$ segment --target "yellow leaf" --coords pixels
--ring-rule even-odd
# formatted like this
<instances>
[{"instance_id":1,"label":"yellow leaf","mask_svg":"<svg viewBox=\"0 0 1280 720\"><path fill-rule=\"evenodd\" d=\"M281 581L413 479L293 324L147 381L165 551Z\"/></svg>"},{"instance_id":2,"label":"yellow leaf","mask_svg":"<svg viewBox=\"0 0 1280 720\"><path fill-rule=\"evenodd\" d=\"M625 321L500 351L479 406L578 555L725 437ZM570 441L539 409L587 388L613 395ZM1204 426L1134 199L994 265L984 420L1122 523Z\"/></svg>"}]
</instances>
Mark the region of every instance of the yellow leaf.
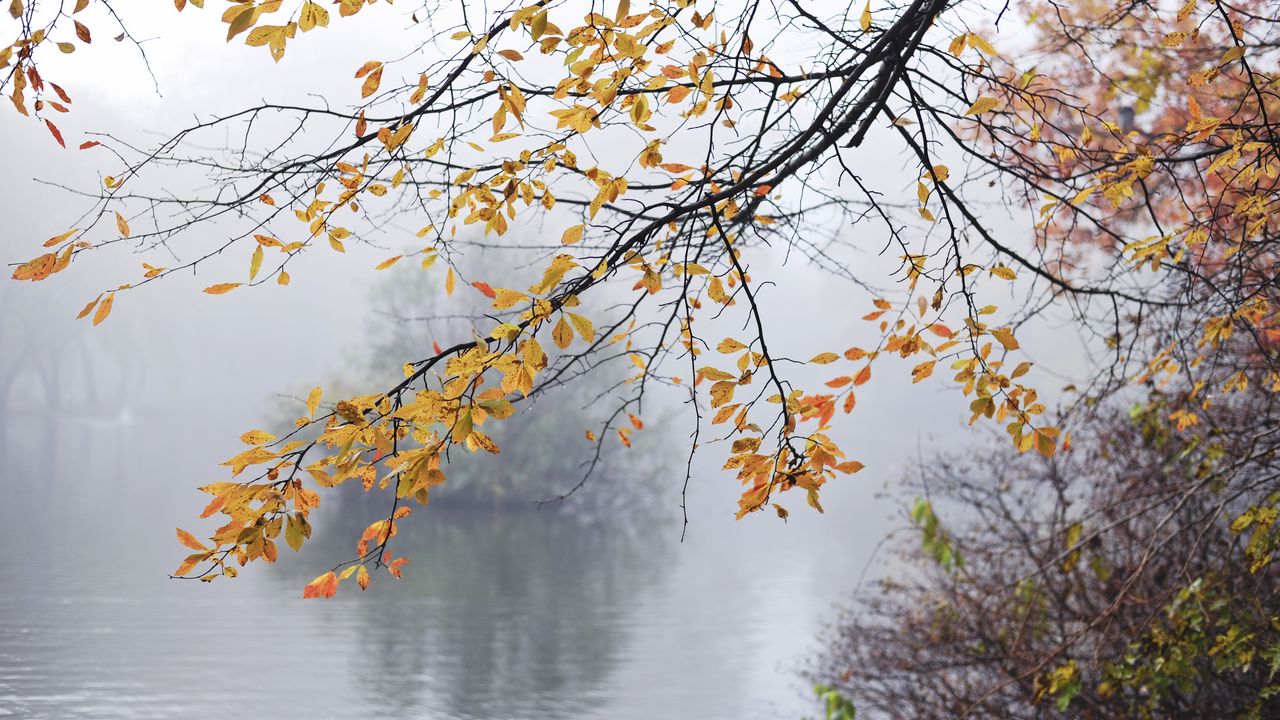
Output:
<instances>
[{"instance_id":1,"label":"yellow leaf","mask_svg":"<svg viewBox=\"0 0 1280 720\"><path fill-rule=\"evenodd\" d=\"M303 4L299 20L299 27L303 32L307 32L315 27L328 27L329 17L326 9L314 2L308 1Z\"/></svg>"},{"instance_id":2,"label":"yellow leaf","mask_svg":"<svg viewBox=\"0 0 1280 720\"><path fill-rule=\"evenodd\" d=\"M493 308L499 310L507 309L528 298L525 294L514 290L503 288L497 288L495 291L495 298Z\"/></svg>"},{"instance_id":3,"label":"yellow leaf","mask_svg":"<svg viewBox=\"0 0 1280 720\"><path fill-rule=\"evenodd\" d=\"M840 357L836 353L830 352L824 352L812 357L809 363L823 365L829 364L836 361Z\"/></svg>"},{"instance_id":4,"label":"yellow leaf","mask_svg":"<svg viewBox=\"0 0 1280 720\"><path fill-rule=\"evenodd\" d=\"M553 339L556 345L562 349L566 348L573 342L573 332L563 316L558 319L558 320L552 331Z\"/></svg>"},{"instance_id":5,"label":"yellow leaf","mask_svg":"<svg viewBox=\"0 0 1280 720\"><path fill-rule=\"evenodd\" d=\"M1016 279L1016 273L1010 268L1004 265L1000 265L995 267L991 268L990 273L998 277L1009 281Z\"/></svg>"},{"instance_id":6,"label":"yellow leaf","mask_svg":"<svg viewBox=\"0 0 1280 720\"><path fill-rule=\"evenodd\" d=\"M586 225L580 224L569 228L562 234L562 243L565 245L571 245L581 241Z\"/></svg>"},{"instance_id":7,"label":"yellow leaf","mask_svg":"<svg viewBox=\"0 0 1280 720\"><path fill-rule=\"evenodd\" d=\"M594 335L594 330L593 325L590 320L581 315L573 313L566 313L574 327L583 340L589 343L593 341Z\"/></svg>"},{"instance_id":8,"label":"yellow leaf","mask_svg":"<svg viewBox=\"0 0 1280 720\"><path fill-rule=\"evenodd\" d=\"M737 385L735 381L720 381L713 384L710 390L710 394L712 398L711 408L723 406L731 401Z\"/></svg>"},{"instance_id":9,"label":"yellow leaf","mask_svg":"<svg viewBox=\"0 0 1280 720\"><path fill-rule=\"evenodd\" d=\"M117 211L115 215L117 227L122 237L128 237L130 234L130 228L124 217Z\"/></svg>"},{"instance_id":10,"label":"yellow leaf","mask_svg":"<svg viewBox=\"0 0 1280 720\"><path fill-rule=\"evenodd\" d=\"M870 0L868 0L860 16L860 26L863 32L869 32L872 24L872 16L870 6Z\"/></svg>"},{"instance_id":11,"label":"yellow leaf","mask_svg":"<svg viewBox=\"0 0 1280 720\"><path fill-rule=\"evenodd\" d=\"M456 421L451 430L450 436L453 442L458 443L464 443L472 433L474 428L474 423L472 413L470 407L460 413Z\"/></svg>"},{"instance_id":12,"label":"yellow leaf","mask_svg":"<svg viewBox=\"0 0 1280 720\"><path fill-rule=\"evenodd\" d=\"M261 245L257 245L255 248L251 258L249 273L249 279L251 283L254 280L260 269L263 261L263 250Z\"/></svg>"},{"instance_id":13,"label":"yellow leaf","mask_svg":"<svg viewBox=\"0 0 1280 720\"><path fill-rule=\"evenodd\" d=\"M989 111L995 108L1000 102L994 98L988 97L980 97L963 113L967 116L972 115L978 115Z\"/></svg>"},{"instance_id":14,"label":"yellow leaf","mask_svg":"<svg viewBox=\"0 0 1280 720\"><path fill-rule=\"evenodd\" d=\"M98 305L97 310L93 317L93 325L99 325L110 313L113 305L114 293L109 293Z\"/></svg>"},{"instance_id":15,"label":"yellow leaf","mask_svg":"<svg viewBox=\"0 0 1280 720\"><path fill-rule=\"evenodd\" d=\"M450 268L447 273L445 283L446 294L450 296L452 295L456 286L456 279L452 268Z\"/></svg>"},{"instance_id":16,"label":"yellow leaf","mask_svg":"<svg viewBox=\"0 0 1280 720\"><path fill-rule=\"evenodd\" d=\"M248 431L240 436L240 440L246 444L251 445L262 445L270 442L276 439L274 435L262 430L255 429Z\"/></svg>"},{"instance_id":17,"label":"yellow leaf","mask_svg":"<svg viewBox=\"0 0 1280 720\"><path fill-rule=\"evenodd\" d=\"M306 403L308 411L308 416L314 418L316 412L322 397L322 391L320 386L315 386L310 392L307 398Z\"/></svg>"},{"instance_id":18,"label":"yellow leaf","mask_svg":"<svg viewBox=\"0 0 1280 720\"><path fill-rule=\"evenodd\" d=\"M728 354L735 353L748 347L736 339L730 338L726 338L716 347L717 351L723 354Z\"/></svg>"},{"instance_id":19,"label":"yellow leaf","mask_svg":"<svg viewBox=\"0 0 1280 720\"><path fill-rule=\"evenodd\" d=\"M1094 184L1083 189L1073 196L1071 200L1069 201L1072 206L1077 206L1085 201L1095 191L1096 187Z\"/></svg>"},{"instance_id":20,"label":"yellow leaf","mask_svg":"<svg viewBox=\"0 0 1280 720\"><path fill-rule=\"evenodd\" d=\"M993 56L997 54L994 48L984 39L975 33L967 33L968 43L981 52L988 55Z\"/></svg>"},{"instance_id":21,"label":"yellow leaf","mask_svg":"<svg viewBox=\"0 0 1280 720\"><path fill-rule=\"evenodd\" d=\"M384 260L375 267L376 270L383 270L389 268L402 258L402 255L397 255Z\"/></svg>"},{"instance_id":22,"label":"yellow leaf","mask_svg":"<svg viewBox=\"0 0 1280 720\"><path fill-rule=\"evenodd\" d=\"M1001 344L1007 350L1015 350L1019 348L1019 344L1010 329L1005 328L992 329L991 333Z\"/></svg>"},{"instance_id":23,"label":"yellow leaf","mask_svg":"<svg viewBox=\"0 0 1280 720\"><path fill-rule=\"evenodd\" d=\"M206 287L203 291L204 293L212 295L219 295L224 294L242 285L241 283L221 283Z\"/></svg>"},{"instance_id":24,"label":"yellow leaf","mask_svg":"<svg viewBox=\"0 0 1280 720\"><path fill-rule=\"evenodd\" d=\"M287 543L295 552L299 551L304 543L307 531L302 522L293 513L286 516L285 538Z\"/></svg>"},{"instance_id":25,"label":"yellow leaf","mask_svg":"<svg viewBox=\"0 0 1280 720\"><path fill-rule=\"evenodd\" d=\"M545 33L549 21L548 12L544 9L532 18L530 25L531 36L533 40L537 40Z\"/></svg>"},{"instance_id":26,"label":"yellow leaf","mask_svg":"<svg viewBox=\"0 0 1280 720\"><path fill-rule=\"evenodd\" d=\"M290 283L290 278L289 274L285 271L281 270L279 274L277 279L277 283L282 286L286 286Z\"/></svg>"}]
</instances>

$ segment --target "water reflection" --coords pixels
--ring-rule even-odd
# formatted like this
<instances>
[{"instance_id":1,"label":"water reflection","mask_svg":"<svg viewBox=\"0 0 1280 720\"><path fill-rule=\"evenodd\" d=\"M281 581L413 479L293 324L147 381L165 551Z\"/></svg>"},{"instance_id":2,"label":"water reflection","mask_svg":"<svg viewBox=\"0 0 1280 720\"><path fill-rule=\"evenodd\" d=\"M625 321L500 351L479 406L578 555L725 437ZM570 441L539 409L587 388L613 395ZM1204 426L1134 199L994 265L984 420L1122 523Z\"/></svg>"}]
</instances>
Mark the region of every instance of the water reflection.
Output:
<instances>
[{"instance_id":1,"label":"water reflection","mask_svg":"<svg viewBox=\"0 0 1280 720\"><path fill-rule=\"evenodd\" d=\"M471 718L576 716L601 705L610 692L611 674L625 659L634 630L629 610L661 590L669 560L646 545L642 534L613 526L581 526L549 513L453 511L407 524L397 539L397 552L414 557L402 582L380 572L368 593L351 595L333 617L316 617L316 634L326 634L337 616L349 617L352 626L351 679L371 706L397 714L407 708L428 707L443 717ZM314 557L335 558L351 553L346 540L358 534L360 528L318 527L316 536L330 538L305 550ZM309 577L299 562L271 575L283 594L296 595Z\"/></svg>"}]
</instances>

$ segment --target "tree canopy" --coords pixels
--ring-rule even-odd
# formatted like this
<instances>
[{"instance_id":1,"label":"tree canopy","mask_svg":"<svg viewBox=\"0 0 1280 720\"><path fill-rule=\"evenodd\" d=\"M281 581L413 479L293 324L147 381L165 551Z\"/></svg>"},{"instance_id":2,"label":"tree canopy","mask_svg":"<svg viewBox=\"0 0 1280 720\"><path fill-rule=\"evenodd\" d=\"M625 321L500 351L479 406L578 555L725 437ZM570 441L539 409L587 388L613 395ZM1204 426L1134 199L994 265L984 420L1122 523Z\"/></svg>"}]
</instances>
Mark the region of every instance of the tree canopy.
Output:
<instances>
[{"instance_id":1,"label":"tree canopy","mask_svg":"<svg viewBox=\"0 0 1280 720\"><path fill-rule=\"evenodd\" d=\"M386 515L361 533L353 555L306 586L305 596L331 596L348 577L365 587L374 568L400 575L407 558L392 555L397 526L468 453L499 453L492 424L534 421L517 411L527 399L605 368L627 367L627 378L601 399L612 409L587 440L627 445L642 428L646 390L662 384L687 392L691 453L719 452L742 484L738 517L765 510L787 519L786 497L801 497L818 512L825 483L862 469L857 447L840 447L835 431L865 384L896 374L920 383L945 369L975 423L1001 427L1013 449L1051 463L1098 447L1072 448L1072 428L1109 397L1160 394L1147 405L1179 446L1205 448L1219 410L1280 389L1276 360L1277 59L1280 29L1268 3L1254 0L1173 3L922 0L843 3L677 0L392 6L372 0L175 1L175 22L204 24L271 63L288 63L298 44L334 42L351 16L387 12L415 49L352 66L325 100L247 101L238 112L205 115L150 146L76 115L74 62L97 41L130 41L129 10L107 0L11 0L12 45L0 50L3 92L55 143L101 154L110 174L86 194L89 212L12 270L14 280L45 281L99 252L153 251L138 277L108 279L79 315L96 324L178 272L202 272L210 296L287 284L317 252L366 256L365 243L393 240L404 252L372 260L380 268L415 262L450 294L483 294L490 310L465 333L403 358L403 379L348 398L313 389L290 435L250 429L199 517L222 517L206 536L177 531L190 552L174 574L212 580L254 560L276 561L280 536L295 550L311 536L307 518L327 489L351 481L385 497ZM764 315L778 251L845 279L849 296L793 311L816 318L835 313L863 314L877 340L863 346L819 332L806 347L779 347ZM1091 367L1051 412L1047 382L1021 344L1034 322L1066 317ZM1229 492L1190 526L1213 528L1243 499L1255 504L1255 575L1270 563L1272 498ZM538 263L519 284L503 288L459 260L475 246ZM934 535L929 550L951 568L951 545ZM855 248L882 254L879 265L850 256ZM1237 459L1248 466L1261 450L1251 444ZM1072 548L1096 533L1074 526ZM224 258L248 264L229 276Z\"/></svg>"}]
</instances>

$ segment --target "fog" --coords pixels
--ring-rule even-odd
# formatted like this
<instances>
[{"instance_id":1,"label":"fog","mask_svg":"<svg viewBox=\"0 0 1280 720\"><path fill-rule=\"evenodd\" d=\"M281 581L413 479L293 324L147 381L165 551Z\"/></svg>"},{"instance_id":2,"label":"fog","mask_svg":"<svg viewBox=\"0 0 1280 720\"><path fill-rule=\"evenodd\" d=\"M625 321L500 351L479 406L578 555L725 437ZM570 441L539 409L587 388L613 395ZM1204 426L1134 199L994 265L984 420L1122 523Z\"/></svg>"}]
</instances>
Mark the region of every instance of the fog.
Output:
<instances>
[{"instance_id":1,"label":"fog","mask_svg":"<svg viewBox=\"0 0 1280 720\"><path fill-rule=\"evenodd\" d=\"M345 255L313 252L294 267L288 288L269 284L213 298L199 288L244 274L245 257L216 257L195 276L177 276L120 295L109 319L97 328L74 317L97 293L140 275L140 262L183 258L220 239L214 224L148 253L94 252L43 283L0 282L0 712L21 717L345 717L372 709L428 717L736 718L795 717L815 711L799 671L820 646L825 625L862 580L885 569L871 562L881 539L904 524L895 483L935 452L960 452L982 434L967 428L966 402L941 369L932 381L912 385L909 363L877 365L877 380L859 394L857 412L837 425L836 440L867 468L824 489L822 515L790 500L790 521L760 513L735 522L739 488L718 447L705 447L695 461L686 538L681 542L682 459L693 424L677 392L647 399L646 415L665 420L639 433L623 477L607 464L582 493L607 493L650 470L656 512L581 526L573 523L575 497L560 511L496 512L431 507L411 517L402 552L416 557L400 583L380 578L364 595L345 589L333 601L302 600L301 586L348 552L353 531L323 506L316 532L335 536L213 585L167 579L184 553L173 537L174 526L195 530L206 498L194 488L228 476L218 463L241 450L237 435L297 411L297 397L315 384L358 386L373 372L396 374L407 357L369 357L385 324L373 311L386 280L373 266L414 241L388 233L378 248L354 243ZM0 255L8 265L36 255L43 240L71 228L89 203L74 191L92 188L119 166L104 149L73 149L99 129L144 146L190 122L193 114L235 109L254 101L353 91L350 70L368 57L410 50L385 46L402 17L364 13L353 23L336 23L323 42L296 42L278 66L239 44L225 45L213 15L177 15L166 5L132 29L145 42L155 83L131 46L102 38L72 67L74 111L60 122L71 149L58 148L42 127L11 112L0 113L6 173ZM784 248L753 251L749 261L773 282L759 293L771 343L796 358L876 342L876 327L861 320L874 294ZM831 227L844 261L864 278L884 278L897 263L871 228ZM1083 353L1048 353L1083 344L1051 321L1026 331L1024 346L1041 349L1044 377L1065 384L1084 363ZM872 150L858 160L883 169L885 189L912 187L914 169ZM439 286L422 299L422 314L450 312L451 301ZM576 428L563 439L569 479L584 448ZM711 338L738 331L726 322L704 331ZM558 226L524 228L531 238Z\"/></svg>"}]
</instances>

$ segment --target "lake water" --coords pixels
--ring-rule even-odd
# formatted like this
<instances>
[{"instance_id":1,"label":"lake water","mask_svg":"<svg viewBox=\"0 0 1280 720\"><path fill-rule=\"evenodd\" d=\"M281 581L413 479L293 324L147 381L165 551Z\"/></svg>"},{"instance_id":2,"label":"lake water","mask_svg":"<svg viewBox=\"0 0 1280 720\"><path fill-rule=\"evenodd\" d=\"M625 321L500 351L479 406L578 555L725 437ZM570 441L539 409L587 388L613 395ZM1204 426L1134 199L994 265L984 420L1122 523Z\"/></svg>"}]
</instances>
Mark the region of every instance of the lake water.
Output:
<instances>
[{"instance_id":1,"label":"lake water","mask_svg":"<svg viewBox=\"0 0 1280 720\"><path fill-rule=\"evenodd\" d=\"M330 601L302 600L301 585L347 555L357 532L320 513L314 542L297 555L283 547L279 564L250 566L237 580L207 584L167 579L183 552L173 536L174 525L203 530L195 518L204 500L192 487L217 478L217 454L201 445L200 419L141 416L131 424L9 417L0 462L0 715L28 718L343 718L375 712L391 717L470 718L794 718L817 714L798 672L817 647L835 604L851 590L885 524L885 507L873 504L865 487L833 488L825 517L798 509L787 526L770 516L733 522L733 480L714 476L725 487L694 488L690 535L679 543L679 512L581 525L558 513L450 511L436 506L415 514L398 539L398 553L413 557L402 582L382 574L365 594L349 583Z\"/></svg>"}]
</instances>

